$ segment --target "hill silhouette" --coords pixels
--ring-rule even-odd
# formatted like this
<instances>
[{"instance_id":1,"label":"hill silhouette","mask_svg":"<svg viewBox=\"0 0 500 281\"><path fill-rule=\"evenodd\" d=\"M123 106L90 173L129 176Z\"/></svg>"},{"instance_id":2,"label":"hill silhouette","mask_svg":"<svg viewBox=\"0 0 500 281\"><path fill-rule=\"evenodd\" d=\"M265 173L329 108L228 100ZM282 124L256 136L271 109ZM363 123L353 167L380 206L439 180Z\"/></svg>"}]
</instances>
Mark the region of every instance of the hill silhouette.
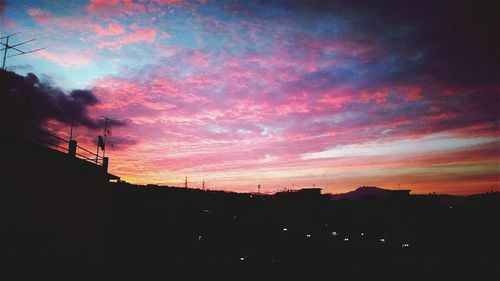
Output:
<instances>
[{"instance_id":1,"label":"hill silhouette","mask_svg":"<svg viewBox=\"0 0 500 281\"><path fill-rule=\"evenodd\" d=\"M334 194L330 195L331 199L337 200L340 199L347 199L356 200L372 198L375 199L385 199L397 197L397 196L402 197L409 196L410 190L393 190L385 189L374 186L362 186L354 190L346 193L340 194Z\"/></svg>"}]
</instances>

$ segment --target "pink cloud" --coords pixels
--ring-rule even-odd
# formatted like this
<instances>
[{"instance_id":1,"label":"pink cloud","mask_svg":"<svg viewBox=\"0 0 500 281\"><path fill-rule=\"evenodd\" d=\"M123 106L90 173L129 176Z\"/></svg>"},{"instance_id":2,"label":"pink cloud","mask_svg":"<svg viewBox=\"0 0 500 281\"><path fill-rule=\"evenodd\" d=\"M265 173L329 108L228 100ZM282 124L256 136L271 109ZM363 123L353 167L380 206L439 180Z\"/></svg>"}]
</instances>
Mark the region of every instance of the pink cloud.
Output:
<instances>
[{"instance_id":1,"label":"pink cloud","mask_svg":"<svg viewBox=\"0 0 500 281\"><path fill-rule=\"evenodd\" d=\"M112 41L107 41L103 42L98 46L101 48L105 48L111 50L116 50L120 49L125 45L137 43L141 42L150 43L154 43L157 33L156 29L138 29L138 30L119 38Z\"/></svg>"},{"instance_id":2,"label":"pink cloud","mask_svg":"<svg viewBox=\"0 0 500 281\"><path fill-rule=\"evenodd\" d=\"M91 0L90 4L86 7L86 10L90 12L96 12L112 8L120 4L121 1L119 0Z\"/></svg>"},{"instance_id":3,"label":"pink cloud","mask_svg":"<svg viewBox=\"0 0 500 281\"><path fill-rule=\"evenodd\" d=\"M349 103L353 101L353 97L351 92L349 90L345 89L337 89L335 90L329 91L321 95L321 97L319 100L320 103L327 105L334 108L335 109L341 109L343 105Z\"/></svg>"},{"instance_id":4,"label":"pink cloud","mask_svg":"<svg viewBox=\"0 0 500 281\"><path fill-rule=\"evenodd\" d=\"M50 13L44 10L36 8L28 8L27 13L38 23L47 23L52 17Z\"/></svg>"},{"instance_id":5,"label":"pink cloud","mask_svg":"<svg viewBox=\"0 0 500 281\"><path fill-rule=\"evenodd\" d=\"M118 40L121 44L128 44L140 42L153 43L155 40L157 32L155 29L138 29L138 30Z\"/></svg>"},{"instance_id":6,"label":"pink cloud","mask_svg":"<svg viewBox=\"0 0 500 281\"><path fill-rule=\"evenodd\" d=\"M404 89L406 93L405 100L408 101L417 101L422 99L422 91L423 91L421 87L412 87Z\"/></svg>"},{"instance_id":7,"label":"pink cloud","mask_svg":"<svg viewBox=\"0 0 500 281\"><path fill-rule=\"evenodd\" d=\"M89 55L81 54L72 54L68 53L64 54L59 54L61 53L55 54L50 52L46 50L43 50L36 53L38 57L48 60L63 67L79 67L87 65L91 62L91 58Z\"/></svg>"},{"instance_id":8,"label":"pink cloud","mask_svg":"<svg viewBox=\"0 0 500 281\"><path fill-rule=\"evenodd\" d=\"M119 24L113 22L109 24L107 28L106 27L102 27L99 25L94 25L95 31L98 37L109 36L116 36L125 33L125 29Z\"/></svg>"},{"instance_id":9,"label":"pink cloud","mask_svg":"<svg viewBox=\"0 0 500 281\"><path fill-rule=\"evenodd\" d=\"M92 0L90 4L86 6L86 10L93 15L98 15L113 16L125 14L132 15L145 11L145 6L141 3L135 2L132 0Z\"/></svg>"},{"instance_id":10,"label":"pink cloud","mask_svg":"<svg viewBox=\"0 0 500 281\"><path fill-rule=\"evenodd\" d=\"M168 5L177 4L184 2L184 0L153 0L157 3L161 5L168 4Z\"/></svg>"},{"instance_id":11,"label":"pink cloud","mask_svg":"<svg viewBox=\"0 0 500 281\"><path fill-rule=\"evenodd\" d=\"M138 11L142 12L145 10L144 6L138 3L133 2L133 0L123 0L123 3L126 10L131 11Z\"/></svg>"},{"instance_id":12,"label":"pink cloud","mask_svg":"<svg viewBox=\"0 0 500 281\"><path fill-rule=\"evenodd\" d=\"M9 19L4 16L0 19L0 24L1 24L5 26L10 28L15 27L17 26L16 22L13 21Z\"/></svg>"},{"instance_id":13,"label":"pink cloud","mask_svg":"<svg viewBox=\"0 0 500 281\"><path fill-rule=\"evenodd\" d=\"M389 92L387 88L382 89L374 91L363 91L360 96L361 101L366 102L374 101L378 104L383 104L385 103L388 96L389 96Z\"/></svg>"},{"instance_id":14,"label":"pink cloud","mask_svg":"<svg viewBox=\"0 0 500 281\"><path fill-rule=\"evenodd\" d=\"M75 32L82 35L86 34L90 31L94 29L93 25L84 17L76 16L64 16L56 15L52 14L47 11L41 9L35 8L27 8L27 12L34 20L38 24L37 31L41 33L39 38L43 40L43 38L47 38L54 36L63 37L64 39L73 38L78 38L75 34ZM43 31L41 32L40 28L43 28ZM59 27L65 27L62 29Z\"/></svg>"},{"instance_id":15,"label":"pink cloud","mask_svg":"<svg viewBox=\"0 0 500 281\"><path fill-rule=\"evenodd\" d=\"M194 51L188 56L183 57L183 59L184 63L189 64L195 66L208 67L209 65L208 60L207 62L208 56L208 55L200 51Z\"/></svg>"}]
</instances>

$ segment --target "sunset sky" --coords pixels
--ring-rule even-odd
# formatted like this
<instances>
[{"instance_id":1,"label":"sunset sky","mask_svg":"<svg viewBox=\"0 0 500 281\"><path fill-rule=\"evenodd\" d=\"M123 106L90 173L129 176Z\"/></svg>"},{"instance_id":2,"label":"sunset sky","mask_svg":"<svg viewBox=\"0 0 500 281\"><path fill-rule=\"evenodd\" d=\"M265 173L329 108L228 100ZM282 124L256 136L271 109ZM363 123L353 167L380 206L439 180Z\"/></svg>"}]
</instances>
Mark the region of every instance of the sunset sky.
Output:
<instances>
[{"instance_id":1,"label":"sunset sky","mask_svg":"<svg viewBox=\"0 0 500 281\"><path fill-rule=\"evenodd\" d=\"M408 189L415 193L469 194L499 189L500 119L500 52L498 20L486 1L425 1L311 0L284 1L146 0L38 1L0 1L1 36L22 31L10 39L11 44L35 38L34 42L20 46L24 51L42 47L47 49L32 54L8 58L6 68L23 76L33 72L42 82L69 93L75 89L90 89L100 102L88 107L89 118L108 116L124 121L126 125L112 127L106 153L110 158L110 172L131 183L153 183L182 186L186 175L192 187L199 187L203 178L209 188L236 191L256 191L259 183L263 192L274 192L283 188L322 187L324 192L337 193L352 190L361 185ZM96 136L103 133L80 123L74 130L79 143L94 150ZM68 135L68 121L47 119L47 129Z\"/></svg>"}]
</instances>

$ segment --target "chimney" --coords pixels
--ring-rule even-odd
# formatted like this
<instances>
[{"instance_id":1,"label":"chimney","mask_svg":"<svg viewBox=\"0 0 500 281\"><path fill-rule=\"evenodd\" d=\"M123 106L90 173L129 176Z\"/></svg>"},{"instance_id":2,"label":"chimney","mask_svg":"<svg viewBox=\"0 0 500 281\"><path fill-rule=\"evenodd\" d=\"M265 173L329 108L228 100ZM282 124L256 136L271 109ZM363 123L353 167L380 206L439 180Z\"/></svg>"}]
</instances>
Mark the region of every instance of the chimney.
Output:
<instances>
[{"instance_id":1,"label":"chimney","mask_svg":"<svg viewBox=\"0 0 500 281\"><path fill-rule=\"evenodd\" d=\"M108 167L109 159L108 157L103 157L103 161L102 166L103 170L106 172L108 171Z\"/></svg>"}]
</instances>

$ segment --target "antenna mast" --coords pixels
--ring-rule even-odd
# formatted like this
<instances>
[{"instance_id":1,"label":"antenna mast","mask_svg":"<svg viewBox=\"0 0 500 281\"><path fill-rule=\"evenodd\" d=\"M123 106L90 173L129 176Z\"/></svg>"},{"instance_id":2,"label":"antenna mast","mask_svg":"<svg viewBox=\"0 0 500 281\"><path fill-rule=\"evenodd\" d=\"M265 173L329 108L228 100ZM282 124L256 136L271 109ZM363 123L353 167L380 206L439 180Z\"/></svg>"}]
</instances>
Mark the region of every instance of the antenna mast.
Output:
<instances>
[{"instance_id":1,"label":"antenna mast","mask_svg":"<svg viewBox=\"0 0 500 281\"><path fill-rule=\"evenodd\" d=\"M102 149L103 153L102 158L106 157L105 156L106 147L107 135L110 134L110 130L108 130L108 122L111 120L116 120L116 118L112 117L101 116L101 118L104 118L104 130L103 147Z\"/></svg>"},{"instance_id":2,"label":"antenna mast","mask_svg":"<svg viewBox=\"0 0 500 281\"><path fill-rule=\"evenodd\" d=\"M108 131L107 130L107 123L109 118L107 117L105 118L104 127L104 143L103 156L102 156L104 159L106 147L106 140Z\"/></svg>"},{"instance_id":3,"label":"antenna mast","mask_svg":"<svg viewBox=\"0 0 500 281\"><path fill-rule=\"evenodd\" d=\"M4 51L3 55L2 68L4 71L6 68L6 60L7 58L26 54L31 53L45 49L47 49L45 47L31 50L27 51L24 51L18 48L18 46L31 42L35 41L37 39L33 39L29 40L19 43L11 45L10 46L9 41L10 37L14 36L21 33L22 32L18 32L6 36L0 37L0 41L5 39L5 44L4 42L0 42L0 44L4 46L3 47L0 51ZM10 49L11 49L17 52L17 53L12 55L8 55L9 48Z\"/></svg>"}]
</instances>

